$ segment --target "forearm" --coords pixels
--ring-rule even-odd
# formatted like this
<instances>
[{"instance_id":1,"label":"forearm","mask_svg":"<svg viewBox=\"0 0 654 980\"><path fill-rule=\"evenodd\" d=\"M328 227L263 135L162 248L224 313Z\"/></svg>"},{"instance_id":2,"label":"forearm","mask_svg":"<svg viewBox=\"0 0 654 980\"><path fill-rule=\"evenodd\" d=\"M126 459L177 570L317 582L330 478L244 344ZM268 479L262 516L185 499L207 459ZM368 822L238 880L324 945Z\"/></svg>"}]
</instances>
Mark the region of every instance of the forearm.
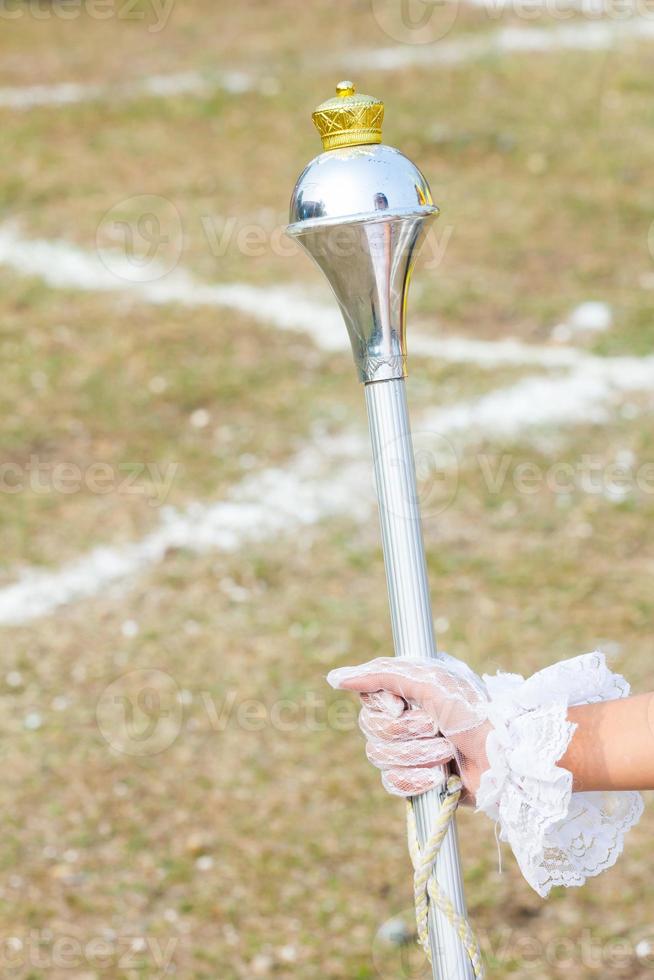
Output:
<instances>
[{"instance_id":1,"label":"forearm","mask_svg":"<svg viewBox=\"0 0 654 980\"><path fill-rule=\"evenodd\" d=\"M573 773L574 789L578 791L654 789L654 692L622 699L601 702L569 708L568 718L578 725L568 749L558 764Z\"/></svg>"}]
</instances>

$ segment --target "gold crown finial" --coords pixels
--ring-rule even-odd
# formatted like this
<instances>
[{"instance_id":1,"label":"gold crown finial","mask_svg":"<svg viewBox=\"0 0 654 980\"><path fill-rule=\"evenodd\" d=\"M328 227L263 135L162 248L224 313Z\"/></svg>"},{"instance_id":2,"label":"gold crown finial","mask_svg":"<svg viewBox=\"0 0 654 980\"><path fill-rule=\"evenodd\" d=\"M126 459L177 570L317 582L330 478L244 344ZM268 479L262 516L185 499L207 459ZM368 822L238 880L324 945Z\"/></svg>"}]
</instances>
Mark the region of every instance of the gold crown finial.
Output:
<instances>
[{"instance_id":1,"label":"gold crown finial","mask_svg":"<svg viewBox=\"0 0 654 980\"><path fill-rule=\"evenodd\" d=\"M354 83L345 79L336 85L336 97L323 102L312 114L313 121L321 137L324 149L328 150L340 147L381 143L381 130L384 113L384 104L379 99L363 94L357 94Z\"/></svg>"}]
</instances>

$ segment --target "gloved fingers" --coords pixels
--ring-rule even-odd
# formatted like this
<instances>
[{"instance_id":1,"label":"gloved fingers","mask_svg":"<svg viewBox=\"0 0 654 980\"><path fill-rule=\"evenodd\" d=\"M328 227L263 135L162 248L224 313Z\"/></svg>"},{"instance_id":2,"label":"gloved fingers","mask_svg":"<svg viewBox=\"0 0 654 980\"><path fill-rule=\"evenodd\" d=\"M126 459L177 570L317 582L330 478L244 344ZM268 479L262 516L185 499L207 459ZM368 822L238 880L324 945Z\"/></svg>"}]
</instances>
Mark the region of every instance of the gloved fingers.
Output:
<instances>
[{"instance_id":1,"label":"gloved fingers","mask_svg":"<svg viewBox=\"0 0 654 980\"><path fill-rule=\"evenodd\" d=\"M422 768L396 767L382 771L382 783L387 792L394 796L407 797L417 796L432 789L441 787L447 779L447 775L441 768Z\"/></svg>"},{"instance_id":2,"label":"gloved fingers","mask_svg":"<svg viewBox=\"0 0 654 980\"><path fill-rule=\"evenodd\" d=\"M399 717L406 710L407 705L403 698L391 693L390 691L381 690L370 693L364 693L360 695L361 701L364 706L372 711L383 713L393 717Z\"/></svg>"},{"instance_id":3,"label":"gloved fingers","mask_svg":"<svg viewBox=\"0 0 654 980\"><path fill-rule=\"evenodd\" d=\"M411 739L407 741L395 742L369 740L366 744L366 753L369 761L378 768L385 770L400 767L421 768L442 765L454 759L456 752L455 748L447 739L436 737L422 739Z\"/></svg>"},{"instance_id":4,"label":"gloved fingers","mask_svg":"<svg viewBox=\"0 0 654 980\"><path fill-rule=\"evenodd\" d=\"M430 738L437 734L437 728L434 720L430 714L421 708L406 709L399 715L394 715L381 711L371 710L364 701L359 717L359 725L366 738L376 740L394 741L415 738Z\"/></svg>"},{"instance_id":5,"label":"gloved fingers","mask_svg":"<svg viewBox=\"0 0 654 980\"><path fill-rule=\"evenodd\" d=\"M412 704L417 704L425 709L437 722L440 729L447 734L454 734L476 726L486 715L487 698L482 683L467 666L452 658L446 660L416 660L388 658L379 658L357 667L346 667L329 672L328 681L335 688L354 690L363 695L386 690Z\"/></svg>"}]
</instances>

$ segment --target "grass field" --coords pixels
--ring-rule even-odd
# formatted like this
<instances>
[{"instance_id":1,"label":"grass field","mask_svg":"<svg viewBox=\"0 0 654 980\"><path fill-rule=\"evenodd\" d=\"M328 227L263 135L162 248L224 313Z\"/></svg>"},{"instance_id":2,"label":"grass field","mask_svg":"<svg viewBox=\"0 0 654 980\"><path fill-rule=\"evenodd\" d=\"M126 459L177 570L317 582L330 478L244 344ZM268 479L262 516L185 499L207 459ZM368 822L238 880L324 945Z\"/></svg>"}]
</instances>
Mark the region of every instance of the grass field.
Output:
<instances>
[{"instance_id":1,"label":"grass field","mask_svg":"<svg viewBox=\"0 0 654 980\"><path fill-rule=\"evenodd\" d=\"M402 805L385 795L364 756L354 700L331 691L323 679L329 668L390 652L390 631L368 460L363 399L323 281L281 232L295 176L320 147L309 114L344 74L386 101L385 140L411 155L428 177L442 214L424 251L412 292L410 333L416 337L410 383L435 619L440 646L481 670L530 671L600 645L639 691L650 689L654 554L654 440L651 426L654 338L654 241L650 167L654 149L654 77L651 39L618 36L608 49L485 50L439 63L439 52L509 30L555 30L560 23L538 9L525 16L460 3L447 34L429 46L394 36L398 9L379 0L320 3L115 3L101 20L90 2L70 10L33 1L0 11L0 267L1 431L0 682L4 777L0 785L0 976L33 980L176 977L200 980L428 977L418 951L386 944L377 930L397 915L410 924L411 882ZM652 815L647 811L616 868L579 890L559 891L544 903L526 885L507 851L500 875L493 827L485 818L464 811L459 822L469 908L493 976L642 978L654 971ZM364 69L367 55L402 51L401 67ZM601 304L602 330L588 325L590 303ZM582 31L592 23L578 10L566 24Z\"/></svg>"}]
</instances>

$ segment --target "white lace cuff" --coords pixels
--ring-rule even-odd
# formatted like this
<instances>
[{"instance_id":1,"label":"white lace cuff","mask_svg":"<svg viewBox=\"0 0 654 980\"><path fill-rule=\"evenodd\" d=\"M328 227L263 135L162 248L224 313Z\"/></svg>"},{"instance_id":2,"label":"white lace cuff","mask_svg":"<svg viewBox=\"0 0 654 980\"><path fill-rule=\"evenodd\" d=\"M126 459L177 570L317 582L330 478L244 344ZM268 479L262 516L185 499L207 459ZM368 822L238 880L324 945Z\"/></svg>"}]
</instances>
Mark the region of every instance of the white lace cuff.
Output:
<instances>
[{"instance_id":1,"label":"white lace cuff","mask_svg":"<svg viewBox=\"0 0 654 980\"><path fill-rule=\"evenodd\" d=\"M486 741L489 768L481 777L476 806L499 824L500 838L510 844L526 881L544 898L555 885L578 886L614 864L622 851L625 833L639 820L644 806L638 792L572 792L572 773L556 765L566 751L576 727L566 719L568 706L626 697L631 689L624 678L608 669L603 653L594 652L552 665L525 680L521 675L500 673L483 678L489 694L488 717L493 727Z\"/></svg>"}]
</instances>

